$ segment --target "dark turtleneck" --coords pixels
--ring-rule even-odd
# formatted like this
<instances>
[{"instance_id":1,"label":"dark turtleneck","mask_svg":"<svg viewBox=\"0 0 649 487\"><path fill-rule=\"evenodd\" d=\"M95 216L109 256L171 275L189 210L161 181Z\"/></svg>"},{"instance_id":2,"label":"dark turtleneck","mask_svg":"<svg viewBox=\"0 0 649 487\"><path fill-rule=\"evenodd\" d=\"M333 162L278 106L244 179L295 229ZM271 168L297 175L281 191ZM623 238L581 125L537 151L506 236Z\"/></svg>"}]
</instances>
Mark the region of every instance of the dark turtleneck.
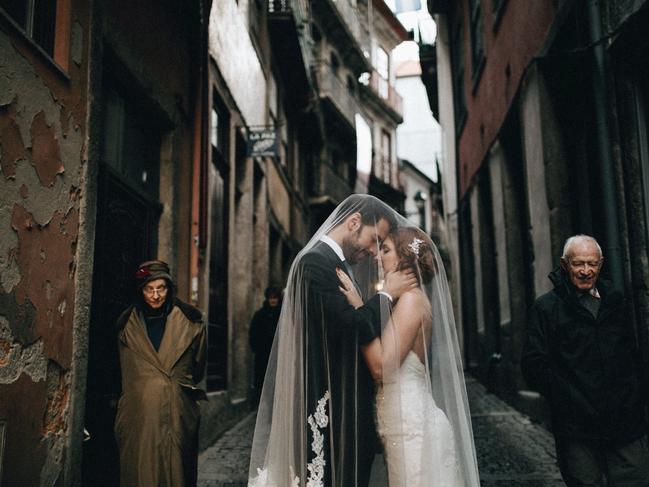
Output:
<instances>
[{"instance_id":1,"label":"dark turtleneck","mask_svg":"<svg viewBox=\"0 0 649 487\"><path fill-rule=\"evenodd\" d=\"M171 306L171 300L169 298L159 309L154 309L143 302L140 308L146 325L148 336L155 350L158 351L164 334L167 319Z\"/></svg>"}]
</instances>

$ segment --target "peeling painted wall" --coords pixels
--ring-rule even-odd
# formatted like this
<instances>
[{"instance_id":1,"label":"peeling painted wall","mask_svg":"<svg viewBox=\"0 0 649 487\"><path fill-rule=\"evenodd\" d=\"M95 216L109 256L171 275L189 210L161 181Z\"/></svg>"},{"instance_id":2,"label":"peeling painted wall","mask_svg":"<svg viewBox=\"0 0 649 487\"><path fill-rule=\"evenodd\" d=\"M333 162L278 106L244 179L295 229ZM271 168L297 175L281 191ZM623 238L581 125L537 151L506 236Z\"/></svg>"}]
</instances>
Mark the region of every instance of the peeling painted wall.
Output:
<instances>
[{"instance_id":1,"label":"peeling painted wall","mask_svg":"<svg viewBox=\"0 0 649 487\"><path fill-rule=\"evenodd\" d=\"M58 3L56 36L66 48L55 53L58 65L0 13L0 419L7 421L1 484L34 486L79 485L80 479L87 367L90 350L88 340L93 279L95 230L101 146L104 140L102 86L107 70L119 65L121 79L144 110L156 114L155 124L164 141L165 193L174 195L163 199L165 224L158 238L159 254L169 256L178 278L180 297L188 295L192 154L196 118L201 112L195 100L199 55L195 51L199 37L198 2L160 4L151 0L143 2L70 0Z\"/></svg>"},{"instance_id":2,"label":"peeling painted wall","mask_svg":"<svg viewBox=\"0 0 649 487\"><path fill-rule=\"evenodd\" d=\"M50 486L61 482L68 436L72 373L76 259L84 165L85 117L85 29L79 15L83 15L83 8L75 15L70 33L73 47L68 70L65 74L16 30L0 32L0 415L7 423L2 485Z\"/></svg>"}]
</instances>

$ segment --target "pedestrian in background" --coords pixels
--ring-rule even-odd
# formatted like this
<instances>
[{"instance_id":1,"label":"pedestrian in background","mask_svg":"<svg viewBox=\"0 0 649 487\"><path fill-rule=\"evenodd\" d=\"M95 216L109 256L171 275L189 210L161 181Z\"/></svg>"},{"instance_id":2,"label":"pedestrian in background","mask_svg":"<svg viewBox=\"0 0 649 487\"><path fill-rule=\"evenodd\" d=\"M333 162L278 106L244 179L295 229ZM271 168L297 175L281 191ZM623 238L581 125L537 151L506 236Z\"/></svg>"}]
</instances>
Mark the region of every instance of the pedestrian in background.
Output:
<instances>
[{"instance_id":1,"label":"pedestrian in background","mask_svg":"<svg viewBox=\"0 0 649 487\"><path fill-rule=\"evenodd\" d=\"M649 454L645 416L647 397L641 378L640 357L634 336L631 310L621 291L599 277L603 262L602 251L595 238L577 234L566 241L560 267L549 274L555 288L538 298L532 308L522 358L522 372L529 385L545 396L550 406L558 462L564 480L568 486L649 487Z\"/></svg>"},{"instance_id":2,"label":"pedestrian in background","mask_svg":"<svg viewBox=\"0 0 649 487\"><path fill-rule=\"evenodd\" d=\"M249 332L249 343L254 355L254 381L253 402L254 406L258 404L265 376L267 366L281 310L281 302L282 292L280 288L271 286L266 289L264 294L265 298L264 302L261 308L256 311L251 322Z\"/></svg>"},{"instance_id":3,"label":"pedestrian in background","mask_svg":"<svg viewBox=\"0 0 649 487\"><path fill-rule=\"evenodd\" d=\"M205 399L205 393L197 387L204 374L206 349L206 334L200 311L175 297L175 287L166 263L156 260L141 264L136 273L138 292L136 300L118 319L118 343L122 380L122 393L119 401L115 426L115 433L120 455L120 481L122 487L142 487L163 486L188 487L196 485L197 471L198 430L200 417L199 399Z\"/></svg>"}]
</instances>

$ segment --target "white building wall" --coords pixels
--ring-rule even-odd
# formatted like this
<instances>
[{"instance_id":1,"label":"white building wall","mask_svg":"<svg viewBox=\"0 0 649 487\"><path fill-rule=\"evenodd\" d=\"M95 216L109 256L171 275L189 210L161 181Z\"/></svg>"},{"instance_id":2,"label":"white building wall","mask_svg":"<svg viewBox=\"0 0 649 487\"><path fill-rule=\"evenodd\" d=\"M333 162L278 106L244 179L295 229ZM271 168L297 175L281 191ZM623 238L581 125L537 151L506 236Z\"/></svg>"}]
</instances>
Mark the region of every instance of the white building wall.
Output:
<instances>
[{"instance_id":1,"label":"white building wall","mask_svg":"<svg viewBox=\"0 0 649 487\"><path fill-rule=\"evenodd\" d=\"M551 289L551 283L547 276L548 272L553 268L551 242L550 214L546 189L544 153L544 141L542 127L542 105L541 84L538 71L534 66L530 71L525 83L521 91L521 115L525 163L528 204L534 257L533 263L535 296L538 297Z\"/></svg>"},{"instance_id":2,"label":"white building wall","mask_svg":"<svg viewBox=\"0 0 649 487\"><path fill-rule=\"evenodd\" d=\"M266 78L249 34L248 15L249 2L255 0L218 0L213 3L210 17L209 36L209 49L244 118L247 125L262 125L267 123L266 117L267 109L266 103L260 103L260 99L266 100ZM270 105L276 106L271 100Z\"/></svg>"},{"instance_id":3,"label":"white building wall","mask_svg":"<svg viewBox=\"0 0 649 487\"><path fill-rule=\"evenodd\" d=\"M412 163L434 181L437 179L436 160L441 157L441 128L435 120L429 107L426 89L419 75L411 76L396 77L396 89L403 98L403 123L397 127L397 138L398 158L407 160Z\"/></svg>"},{"instance_id":4,"label":"white building wall","mask_svg":"<svg viewBox=\"0 0 649 487\"><path fill-rule=\"evenodd\" d=\"M472 239L474 263L474 276L463 276L463 278L472 280L475 287L477 330L479 334L485 334L485 327L484 304L482 282L483 284L481 261L481 252L482 248L481 243L480 225L479 214L480 216L479 206L480 202L479 197L479 187L475 184L470 191L471 222L472 232Z\"/></svg>"},{"instance_id":5,"label":"white building wall","mask_svg":"<svg viewBox=\"0 0 649 487\"><path fill-rule=\"evenodd\" d=\"M452 76L448 26L444 16L436 16L437 34L436 46L437 64L439 117L441 146L440 169L442 177L442 191L448 239L447 245L449 250L451 261L451 279L450 286L453 297L454 310L456 319L458 337L461 350L464 346L462 322L460 261L459 240L458 204L457 185L455 131Z\"/></svg>"},{"instance_id":6,"label":"white building wall","mask_svg":"<svg viewBox=\"0 0 649 487\"><path fill-rule=\"evenodd\" d=\"M430 194L430 182L423 179L418 175L405 168L402 167L401 172L404 182L406 198L405 199L405 212L407 219L416 225L421 227L422 223L424 223L426 231L430 233L432 226L432 222L430 204L431 195ZM425 222L421 222L420 213L415 203L414 196L419 191L427 197L424 207L424 221Z\"/></svg>"},{"instance_id":7,"label":"white building wall","mask_svg":"<svg viewBox=\"0 0 649 487\"><path fill-rule=\"evenodd\" d=\"M504 155L502 147L499 142L496 142L490 151L489 164L494 231L499 299L500 325L505 326L509 324L511 320L511 312L508 274L506 228L505 219L505 206L502 176L504 169Z\"/></svg>"}]
</instances>

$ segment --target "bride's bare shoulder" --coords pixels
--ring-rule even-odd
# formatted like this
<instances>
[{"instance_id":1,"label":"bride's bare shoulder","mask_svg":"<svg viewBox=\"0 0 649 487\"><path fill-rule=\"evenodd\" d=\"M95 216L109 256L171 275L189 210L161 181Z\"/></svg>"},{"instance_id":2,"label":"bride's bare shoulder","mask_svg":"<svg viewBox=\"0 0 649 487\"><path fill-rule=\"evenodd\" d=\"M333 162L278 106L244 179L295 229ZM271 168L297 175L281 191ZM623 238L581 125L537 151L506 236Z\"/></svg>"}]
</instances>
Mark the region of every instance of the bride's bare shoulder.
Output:
<instances>
[{"instance_id":1,"label":"bride's bare shoulder","mask_svg":"<svg viewBox=\"0 0 649 487\"><path fill-rule=\"evenodd\" d=\"M406 308L413 309L423 308L428 307L428 301L425 295L419 288L412 290L408 291L401 295L397 303L397 306L402 306Z\"/></svg>"}]
</instances>

